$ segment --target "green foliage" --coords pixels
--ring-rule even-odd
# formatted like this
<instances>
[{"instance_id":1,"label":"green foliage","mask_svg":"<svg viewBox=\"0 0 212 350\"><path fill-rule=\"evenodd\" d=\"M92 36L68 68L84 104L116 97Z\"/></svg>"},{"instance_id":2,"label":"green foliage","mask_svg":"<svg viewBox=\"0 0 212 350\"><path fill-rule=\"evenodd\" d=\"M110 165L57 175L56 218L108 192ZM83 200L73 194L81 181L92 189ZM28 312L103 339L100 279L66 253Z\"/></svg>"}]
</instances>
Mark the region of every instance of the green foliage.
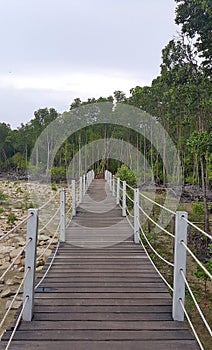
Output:
<instances>
[{"instance_id":1,"label":"green foliage","mask_svg":"<svg viewBox=\"0 0 212 350\"><path fill-rule=\"evenodd\" d=\"M0 213L1 215L4 211L4 210L1 206L0 208Z\"/></svg>"},{"instance_id":2,"label":"green foliage","mask_svg":"<svg viewBox=\"0 0 212 350\"><path fill-rule=\"evenodd\" d=\"M199 280L203 280L205 284L205 294L207 290L207 282L210 278L209 277L199 265L198 264L196 270L195 275ZM206 269L207 269L210 274L212 274L212 258L204 265Z\"/></svg>"},{"instance_id":3,"label":"green foliage","mask_svg":"<svg viewBox=\"0 0 212 350\"><path fill-rule=\"evenodd\" d=\"M3 193L0 189L0 201L4 201L8 199L8 195Z\"/></svg>"},{"instance_id":4,"label":"green foliage","mask_svg":"<svg viewBox=\"0 0 212 350\"><path fill-rule=\"evenodd\" d=\"M54 181L58 181L64 179L65 179L66 175L66 170L64 166L53 166L51 169L51 176Z\"/></svg>"},{"instance_id":5,"label":"green foliage","mask_svg":"<svg viewBox=\"0 0 212 350\"><path fill-rule=\"evenodd\" d=\"M16 193L23 193L23 189L22 191L21 187L19 187L16 189Z\"/></svg>"},{"instance_id":6,"label":"green foliage","mask_svg":"<svg viewBox=\"0 0 212 350\"><path fill-rule=\"evenodd\" d=\"M193 214L196 215L194 216L198 218L203 216L204 214L204 205L201 201L200 203L197 197L196 200L193 204L192 202L192 208Z\"/></svg>"},{"instance_id":7,"label":"green foliage","mask_svg":"<svg viewBox=\"0 0 212 350\"><path fill-rule=\"evenodd\" d=\"M14 213L10 213L7 218L7 223L11 225L13 225L17 219L16 215Z\"/></svg>"},{"instance_id":8,"label":"green foliage","mask_svg":"<svg viewBox=\"0 0 212 350\"><path fill-rule=\"evenodd\" d=\"M126 181L128 185L130 185L132 187L136 187L136 179L134 171L130 169L124 164L118 169L118 170L116 174L115 175L116 178L120 178L121 181Z\"/></svg>"},{"instance_id":9,"label":"green foliage","mask_svg":"<svg viewBox=\"0 0 212 350\"><path fill-rule=\"evenodd\" d=\"M53 191L57 191L57 186L55 182L53 182L51 187Z\"/></svg>"}]
</instances>

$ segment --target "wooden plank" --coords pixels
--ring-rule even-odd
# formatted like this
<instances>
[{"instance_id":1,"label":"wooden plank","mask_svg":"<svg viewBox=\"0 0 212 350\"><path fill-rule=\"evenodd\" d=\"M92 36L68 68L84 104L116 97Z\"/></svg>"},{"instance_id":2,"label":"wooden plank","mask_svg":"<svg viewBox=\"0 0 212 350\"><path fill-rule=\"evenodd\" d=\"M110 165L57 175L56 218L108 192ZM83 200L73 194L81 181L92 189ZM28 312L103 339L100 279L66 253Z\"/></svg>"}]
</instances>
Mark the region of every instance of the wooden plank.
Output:
<instances>
[{"instance_id":1,"label":"wooden plank","mask_svg":"<svg viewBox=\"0 0 212 350\"><path fill-rule=\"evenodd\" d=\"M74 330L63 330L61 335L61 331L57 329L52 330L38 330L34 332L33 330L25 332L20 330L15 334L14 340L21 340L27 338L27 340L38 340L42 341L47 340L56 340L62 336L64 340L79 340L79 341L83 339L87 341L104 340L120 340L124 341L127 340L146 340L150 339L155 340L162 340L164 339L169 340L178 339L185 340L190 340L193 338L187 330L132 330L128 329L127 331L111 330ZM9 339L12 331L7 331L7 338L5 335L4 340Z\"/></svg>"},{"instance_id":2,"label":"wooden plank","mask_svg":"<svg viewBox=\"0 0 212 350\"><path fill-rule=\"evenodd\" d=\"M55 319L55 321L49 322L48 320L44 321L38 320L36 319L33 323L23 322L19 328L20 331L37 329L35 330L49 330L53 329L64 330L112 330L135 330L139 331L150 330L183 330L185 329L184 325L180 322L161 321L160 323L157 321L150 321L130 320L130 322L127 320L125 321L106 319L104 317L102 321L90 321L86 320L84 321L80 320L66 321L68 320L63 321Z\"/></svg>"},{"instance_id":3,"label":"wooden plank","mask_svg":"<svg viewBox=\"0 0 212 350\"><path fill-rule=\"evenodd\" d=\"M160 321L168 321L172 323L172 319L170 313L161 313L153 314L149 312L143 313L127 313L121 312L123 313L107 312L103 313L99 312L90 312L92 313L87 312L69 313L65 312L62 314L46 312L47 313L35 313L33 321L49 321L47 322L56 321L71 321L75 320L82 321L96 321L98 320L102 322L107 319L111 322L118 321L126 321L130 324L133 321L157 321L159 327Z\"/></svg>"},{"instance_id":4,"label":"wooden plank","mask_svg":"<svg viewBox=\"0 0 212 350\"><path fill-rule=\"evenodd\" d=\"M45 349L57 350L95 350L151 350L155 349L160 350L199 350L199 348L196 344L194 340L183 340L183 346L182 341L178 340L147 340L135 341L137 340L103 341L99 342L95 341L64 341L40 341L42 340L28 341L26 338L26 341L13 341L10 350L47 350ZM2 345L5 346L5 341Z\"/></svg>"},{"instance_id":5,"label":"wooden plank","mask_svg":"<svg viewBox=\"0 0 212 350\"><path fill-rule=\"evenodd\" d=\"M97 341L66 341L40 341L42 340L28 341L27 339L24 341L13 341L10 350L47 350L45 349L57 350L95 350L151 350L155 349L160 350L199 350L199 348L196 344L194 340L183 340L183 342L180 340L144 340L138 341L134 340L114 341L115 340L97 342ZM3 342L2 346L5 346L5 342Z\"/></svg>"}]
</instances>

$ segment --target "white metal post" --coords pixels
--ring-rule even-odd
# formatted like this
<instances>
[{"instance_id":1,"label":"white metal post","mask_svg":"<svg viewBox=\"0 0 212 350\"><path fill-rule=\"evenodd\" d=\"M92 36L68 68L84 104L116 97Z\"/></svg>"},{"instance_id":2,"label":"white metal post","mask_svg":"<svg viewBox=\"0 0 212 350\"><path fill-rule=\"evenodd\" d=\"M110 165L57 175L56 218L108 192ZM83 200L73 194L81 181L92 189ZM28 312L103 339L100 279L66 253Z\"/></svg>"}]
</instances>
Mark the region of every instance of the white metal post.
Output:
<instances>
[{"instance_id":1,"label":"white metal post","mask_svg":"<svg viewBox=\"0 0 212 350\"><path fill-rule=\"evenodd\" d=\"M24 282L23 299L23 303L25 302L26 298L29 298L24 309L23 316L23 321L31 321L33 316L34 300L35 277L36 261L37 242L38 224L38 209L29 209L28 212L27 228L26 241L32 240L26 247L25 258L25 273L26 277Z\"/></svg>"},{"instance_id":2,"label":"white metal post","mask_svg":"<svg viewBox=\"0 0 212 350\"><path fill-rule=\"evenodd\" d=\"M60 240L61 242L65 242L65 233L66 221L65 204L65 190L63 187L60 192Z\"/></svg>"},{"instance_id":3,"label":"white metal post","mask_svg":"<svg viewBox=\"0 0 212 350\"><path fill-rule=\"evenodd\" d=\"M109 176L109 186L111 192L112 190L112 174L110 171Z\"/></svg>"},{"instance_id":4,"label":"white metal post","mask_svg":"<svg viewBox=\"0 0 212 350\"><path fill-rule=\"evenodd\" d=\"M82 201L82 185L83 181L82 176L80 176L79 183L79 203L83 202Z\"/></svg>"},{"instance_id":5,"label":"white metal post","mask_svg":"<svg viewBox=\"0 0 212 350\"><path fill-rule=\"evenodd\" d=\"M116 200L116 204L118 205L119 204L120 196L120 178L117 178L117 185Z\"/></svg>"},{"instance_id":6,"label":"white metal post","mask_svg":"<svg viewBox=\"0 0 212 350\"><path fill-rule=\"evenodd\" d=\"M140 243L139 240L139 206L138 208L139 202L139 189L135 188L137 189L134 189L134 243L136 244Z\"/></svg>"},{"instance_id":7,"label":"white metal post","mask_svg":"<svg viewBox=\"0 0 212 350\"><path fill-rule=\"evenodd\" d=\"M72 180L72 216L76 216L76 187L75 180Z\"/></svg>"},{"instance_id":8,"label":"white metal post","mask_svg":"<svg viewBox=\"0 0 212 350\"><path fill-rule=\"evenodd\" d=\"M83 174L83 197L85 195L86 191L86 176L87 175Z\"/></svg>"},{"instance_id":9,"label":"white metal post","mask_svg":"<svg viewBox=\"0 0 212 350\"><path fill-rule=\"evenodd\" d=\"M181 270L186 276L186 250L181 243L182 241L187 245L187 224L186 220L188 216L187 212L177 211L175 220L175 240L174 263L174 290L173 295L172 314L173 320L180 321L184 321L184 312L180 303L180 299L184 305L185 297L185 283L181 274Z\"/></svg>"},{"instance_id":10,"label":"white metal post","mask_svg":"<svg viewBox=\"0 0 212 350\"><path fill-rule=\"evenodd\" d=\"M115 178L113 174L112 181L112 195L115 196Z\"/></svg>"},{"instance_id":11,"label":"white metal post","mask_svg":"<svg viewBox=\"0 0 212 350\"><path fill-rule=\"evenodd\" d=\"M123 181L123 188L122 195L123 193L122 206L122 216L124 216L125 218L126 214L126 181Z\"/></svg>"},{"instance_id":12,"label":"white metal post","mask_svg":"<svg viewBox=\"0 0 212 350\"><path fill-rule=\"evenodd\" d=\"M105 170L105 181L107 181L107 172L109 171Z\"/></svg>"}]
</instances>

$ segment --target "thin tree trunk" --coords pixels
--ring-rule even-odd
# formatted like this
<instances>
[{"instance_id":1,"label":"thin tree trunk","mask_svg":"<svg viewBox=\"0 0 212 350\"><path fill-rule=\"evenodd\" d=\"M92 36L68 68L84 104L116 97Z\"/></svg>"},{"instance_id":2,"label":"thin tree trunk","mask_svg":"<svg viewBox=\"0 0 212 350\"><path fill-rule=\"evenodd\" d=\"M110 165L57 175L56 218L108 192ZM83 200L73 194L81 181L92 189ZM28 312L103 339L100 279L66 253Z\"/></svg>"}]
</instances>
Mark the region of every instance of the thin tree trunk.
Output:
<instances>
[{"instance_id":1,"label":"thin tree trunk","mask_svg":"<svg viewBox=\"0 0 212 350\"><path fill-rule=\"evenodd\" d=\"M203 156L200 156L201 173L202 181L203 200L204 204L204 230L208 233L210 233L209 220L209 212L207 202L207 192L205 180L204 165L204 163Z\"/></svg>"}]
</instances>

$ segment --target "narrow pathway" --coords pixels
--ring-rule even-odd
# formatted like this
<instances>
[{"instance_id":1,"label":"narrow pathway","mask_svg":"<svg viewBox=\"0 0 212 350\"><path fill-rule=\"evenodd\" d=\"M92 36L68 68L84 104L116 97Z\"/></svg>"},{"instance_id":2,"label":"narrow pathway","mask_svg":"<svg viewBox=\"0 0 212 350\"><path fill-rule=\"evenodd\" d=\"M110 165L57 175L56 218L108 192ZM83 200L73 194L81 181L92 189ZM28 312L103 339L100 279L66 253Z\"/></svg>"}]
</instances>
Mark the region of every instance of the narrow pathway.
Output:
<instances>
[{"instance_id":1,"label":"narrow pathway","mask_svg":"<svg viewBox=\"0 0 212 350\"><path fill-rule=\"evenodd\" d=\"M152 266L140 245L134 245L132 237L132 231L126 219L121 217L121 209L115 205L115 201L106 188L104 180L95 180L77 211L77 215L66 230L66 243L61 243L53 265L50 271L35 295L35 311L33 321L29 323L22 322L9 349L14 350L32 350L36 349L67 350L190 350L200 349L184 322L173 322L171 316L171 298L164 284ZM8 330L4 336L2 346L8 340L12 330ZM44 268L48 268L49 260Z\"/></svg>"}]
</instances>

